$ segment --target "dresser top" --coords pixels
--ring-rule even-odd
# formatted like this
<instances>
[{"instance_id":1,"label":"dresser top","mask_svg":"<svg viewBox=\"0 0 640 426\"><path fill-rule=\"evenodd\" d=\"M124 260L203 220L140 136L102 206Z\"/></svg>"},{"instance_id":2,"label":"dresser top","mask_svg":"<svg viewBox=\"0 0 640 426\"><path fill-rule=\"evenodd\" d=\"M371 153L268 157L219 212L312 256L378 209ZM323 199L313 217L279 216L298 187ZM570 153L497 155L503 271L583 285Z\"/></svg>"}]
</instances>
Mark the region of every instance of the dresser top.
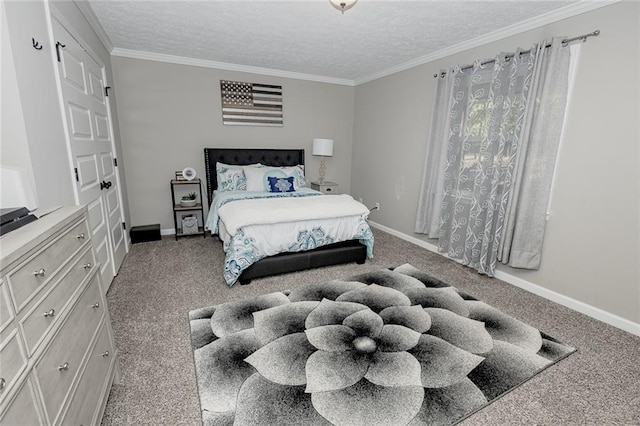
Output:
<instances>
[{"instance_id":1,"label":"dresser top","mask_svg":"<svg viewBox=\"0 0 640 426\"><path fill-rule=\"evenodd\" d=\"M86 212L86 206L67 206L50 213L22 227L8 233L0 237L0 269L3 269L35 248L50 237L58 232Z\"/></svg>"}]
</instances>

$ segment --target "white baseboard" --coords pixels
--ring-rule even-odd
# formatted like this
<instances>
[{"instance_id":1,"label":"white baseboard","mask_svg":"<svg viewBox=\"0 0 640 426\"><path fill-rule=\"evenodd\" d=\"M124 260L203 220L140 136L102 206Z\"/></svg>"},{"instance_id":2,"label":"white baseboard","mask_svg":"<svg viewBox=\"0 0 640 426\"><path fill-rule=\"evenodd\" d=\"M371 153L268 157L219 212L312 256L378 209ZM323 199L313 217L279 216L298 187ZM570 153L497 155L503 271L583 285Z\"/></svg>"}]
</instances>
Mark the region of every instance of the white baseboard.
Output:
<instances>
[{"instance_id":1,"label":"white baseboard","mask_svg":"<svg viewBox=\"0 0 640 426\"><path fill-rule=\"evenodd\" d=\"M598 320L635 335L640 336L640 324L631 321L609 312L564 295L545 288L502 271L497 270L494 277L520 288ZM371 226L433 252L444 255L438 252L436 246L418 238L408 235L372 221L367 221Z\"/></svg>"},{"instance_id":2,"label":"white baseboard","mask_svg":"<svg viewBox=\"0 0 640 426\"><path fill-rule=\"evenodd\" d=\"M163 235L175 235L176 233L175 229L173 228L170 228L166 229L161 229L160 234Z\"/></svg>"}]
</instances>

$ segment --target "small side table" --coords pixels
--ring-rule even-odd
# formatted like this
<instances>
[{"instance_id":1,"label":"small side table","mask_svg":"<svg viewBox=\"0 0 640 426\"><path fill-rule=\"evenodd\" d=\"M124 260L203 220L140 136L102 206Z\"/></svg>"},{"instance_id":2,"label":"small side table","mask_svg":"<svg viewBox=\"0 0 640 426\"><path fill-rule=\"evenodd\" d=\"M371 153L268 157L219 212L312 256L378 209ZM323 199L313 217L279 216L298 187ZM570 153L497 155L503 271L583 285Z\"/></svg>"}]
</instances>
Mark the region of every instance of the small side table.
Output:
<instances>
[{"instance_id":1,"label":"small side table","mask_svg":"<svg viewBox=\"0 0 640 426\"><path fill-rule=\"evenodd\" d=\"M170 182L172 200L175 235L176 240L180 237L191 235L202 235L206 239L206 233L203 226L198 226L198 211L203 223L205 219L203 215L202 194L202 188L200 178L196 178L189 181L181 181L173 179ZM191 206L185 207L180 204L180 194L176 197L176 187L183 187L183 192L187 189L193 189L193 185L198 185L199 196L195 205ZM182 218L178 219L178 215L190 212L194 212L195 218L195 223L191 223L193 228L189 230L184 229Z\"/></svg>"},{"instance_id":2,"label":"small side table","mask_svg":"<svg viewBox=\"0 0 640 426\"><path fill-rule=\"evenodd\" d=\"M325 181L321 183L317 182L311 182L311 188L318 191L322 192L326 194L337 194L338 192L338 184L334 182L331 182Z\"/></svg>"}]
</instances>

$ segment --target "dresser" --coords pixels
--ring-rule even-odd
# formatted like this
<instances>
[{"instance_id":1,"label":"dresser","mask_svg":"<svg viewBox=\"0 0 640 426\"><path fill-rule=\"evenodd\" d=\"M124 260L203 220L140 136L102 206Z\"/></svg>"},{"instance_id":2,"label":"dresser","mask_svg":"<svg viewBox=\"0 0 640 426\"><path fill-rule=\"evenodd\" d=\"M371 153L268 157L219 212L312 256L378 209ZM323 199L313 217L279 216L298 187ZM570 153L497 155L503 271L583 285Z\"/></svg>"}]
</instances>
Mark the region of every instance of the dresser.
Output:
<instances>
[{"instance_id":1,"label":"dresser","mask_svg":"<svg viewBox=\"0 0 640 426\"><path fill-rule=\"evenodd\" d=\"M88 224L86 207L75 206L61 208L0 238L0 425L91 425L100 423L111 385L119 379L118 355L114 343L108 310Z\"/></svg>"}]
</instances>

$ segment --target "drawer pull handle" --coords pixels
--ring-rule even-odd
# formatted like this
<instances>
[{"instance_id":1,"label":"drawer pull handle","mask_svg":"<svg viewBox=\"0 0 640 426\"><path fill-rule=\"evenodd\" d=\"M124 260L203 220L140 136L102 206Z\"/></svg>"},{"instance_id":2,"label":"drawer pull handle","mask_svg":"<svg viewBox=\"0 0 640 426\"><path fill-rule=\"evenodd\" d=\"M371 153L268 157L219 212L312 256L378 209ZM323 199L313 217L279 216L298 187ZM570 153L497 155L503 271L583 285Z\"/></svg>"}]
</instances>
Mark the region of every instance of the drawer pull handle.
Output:
<instances>
[{"instance_id":1,"label":"drawer pull handle","mask_svg":"<svg viewBox=\"0 0 640 426\"><path fill-rule=\"evenodd\" d=\"M44 277L44 276L46 272L44 268L40 268L42 269L33 272L34 277L35 276Z\"/></svg>"},{"instance_id":2,"label":"drawer pull handle","mask_svg":"<svg viewBox=\"0 0 640 426\"><path fill-rule=\"evenodd\" d=\"M92 264L89 262L84 265L83 266L84 269L90 269L92 268Z\"/></svg>"},{"instance_id":3,"label":"drawer pull handle","mask_svg":"<svg viewBox=\"0 0 640 426\"><path fill-rule=\"evenodd\" d=\"M55 315L55 311L56 310L53 309L49 310L50 311L44 313L44 317L54 317Z\"/></svg>"},{"instance_id":4,"label":"drawer pull handle","mask_svg":"<svg viewBox=\"0 0 640 426\"><path fill-rule=\"evenodd\" d=\"M96 302L96 303L92 305L92 308L96 309L99 308L100 305L99 302Z\"/></svg>"},{"instance_id":5,"label":"drawer pull handle","mask_svg":"<svg viewBox=\"0 0 640 426\"><path fill-rule=\"evenodd\" d=\"M69 369L69 364L70 363L66 362L65 363L58 366L58 370L61 371L65 371Z\"/></svg>"},{"instance_id":6,"label":"drawer pull handle","mask_svg":"<svg viewBox=\"0 0 640 426\"><path fill-rule=\"evenodd\" d=\"M4 378L0 378L0 391L4 390L4 389L6 385L6 380Z\"/></svg>"},{"instance_id":7,"label":"drawer pull handle","mask_svg":"<svg viewBox=\"0 0 640 426\"><path fill-rule=\"evenodd\" d=\"M109 355L109 351L105 351L102 355L104 357L108 357Z\"/></svg>"},{"instance_id":8,"label":"drawer pull handle","mask_svg":"<svg viewBox=\"0 0 640 426\"><path fill-rule=\"evenodd\" d=\"M77 238L80 239L85 239L85 234L83 233L81 233L77 235Z\"/></svg>"}]
</instances>

